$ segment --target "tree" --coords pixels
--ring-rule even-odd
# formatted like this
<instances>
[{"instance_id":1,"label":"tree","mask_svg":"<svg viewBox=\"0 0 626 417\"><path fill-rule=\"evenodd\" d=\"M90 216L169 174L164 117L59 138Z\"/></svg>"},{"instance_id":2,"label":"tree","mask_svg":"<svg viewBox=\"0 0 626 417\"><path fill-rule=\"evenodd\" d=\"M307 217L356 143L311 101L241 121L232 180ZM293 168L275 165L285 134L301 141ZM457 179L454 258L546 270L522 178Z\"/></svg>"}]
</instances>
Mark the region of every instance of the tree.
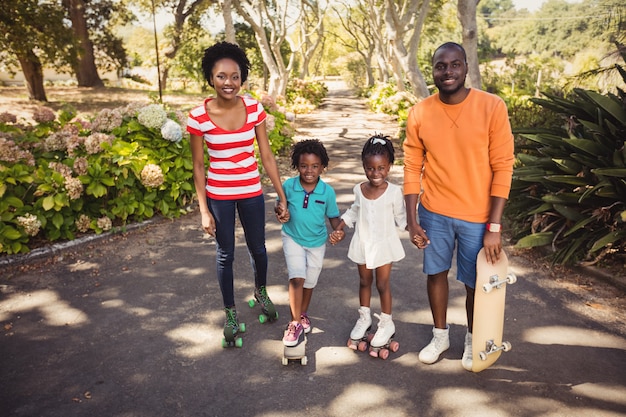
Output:
<instances>
[{"instance_id":1,"label":"tree","mask_svg":"<svg viewBox=\"0 0 626 417\"><path fill-rule=\"evenodd\" d=\"M362 59L366 77L365 82L366 86L370 87L374 85L375 79L373 72L372 58L376 47L375 42L376 37L371 29L371 14L365 10L367 8L361 3L351 5L343 3L341 8L335 6L334 8L336 15L339 20L344 31L349 36L345 36L341 33L333 33L339 43L358 54Z\"/></svg>"},{"instance_id":2,"label":"tree","mask_svg":"<svg viewBox=\"0 0 626 417\"><path fill-rule=\"evenodd\" d=\"M478 58L478 33L476 17L477 5L480 0L458 0L457 11L457 15L462 27L462 44L466 52L469 72L469 83L472 88L481 89L481 79Z\"/></svg>"},{"instance_id":3,"label":"tree","mask_svg":"<svg viewBox=\"0 0 626 417\"><path fill-rule=\"evenodd\" d=\"M285 43L288 32L298 21L301 17L302 10L296 0L287 0L279 2L268 2L257 0L233 0L233 4L239 14L250 26L254 32L262 56L269 73L268 94L275 99L279 95L285 94L291 68L288 68L283 59L281 46Z\"/></svg>"},{"instance_id":4,"label":"tree","mask_svg":"<svg viewBox=\"0 0 626 417\"><path fill-rule=\"evenodd\" d=\"M94 50L93 44L89 37L89 29L86 17L86 4L84 0L63 0L63 6L67 9L71 21L74 34L80 45L76 52L76 58L72 66L78 82L78 86L89 87L103 87L104 85L98 73L95 61Z\"/></svg>"},{"instance_id":5,"label":"tree","mask_svg":"<svg viewBox=\"0 0 626 417\"><path fill-rule=\"evenodd\" d=\"M168 12L173 18L173 23L164 29L164 35L168 44L165 48L164 53L165 59L162 66L162 70L159 76L162 88L166 88L170 69L177 54L183 42L189 39L185 38L186 24L191 20L193 25L199 26L200 18L210 6L217 4L218 0L129 0L133 3L138 5L141 10L150 14L164 10Z\"/></svg>"},{"instance_id":6,"label":"tree","mask_svg":"<svg viewBox=\"0 0 626 417\"><path fill-rule=\"evenodd\" d=\"M43 63L54 66L59 69L69 62L70 55L68 50L73 46L74 42L71 30L64 23L64 10L56 2L40 2L36 0L18 0L4 3L0 10L0 38L0 56L9 69L15 68L18 63L25 77L30 100L47 101L43 80Z\"/></svg>"},{"instance_id":7,"label":"tree","mask_svg":"<svg viewBox=\"0 0 626 417\"><path fill-rule=\"evenodd\" d=\"M417 64L417 52L420 41L421 32L428 14L430 0L405 0L399 1L385 0L385 18L387 35L393 51L393 55L400 65L407 79L411 85L414 95L422 99L430 94L423 76ZM396 74L399 90L404 90L404 86L399 82L403 78Z\"/></svg>"}]
</instances>

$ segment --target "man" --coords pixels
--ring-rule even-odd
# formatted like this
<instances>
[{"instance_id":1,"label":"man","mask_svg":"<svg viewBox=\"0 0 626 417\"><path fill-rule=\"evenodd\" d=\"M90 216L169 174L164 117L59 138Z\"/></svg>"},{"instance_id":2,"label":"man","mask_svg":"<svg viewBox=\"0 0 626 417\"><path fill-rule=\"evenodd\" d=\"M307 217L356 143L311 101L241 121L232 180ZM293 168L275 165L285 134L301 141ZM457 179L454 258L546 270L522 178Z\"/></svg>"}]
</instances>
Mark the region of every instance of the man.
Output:
<instances>
[{"instance_id":1,"label":"man","mask_svg":"<svg viewBox=\"0 0 626 417\"><path fill-rule=\"evenodd\" d=\"M510 190L514 158L514 143L505 103L498 96L464 86L468 68L465 51L461 45L450 42L439 46L432 57L433 76L438 92L413 106L408 115L405 144L404 190L409 231L413 244L424 250L423 272L427 275L427 290L434 323L433 340L418 354L421 362L432 365L450 345L447 319L448 289L448 273L451 267L455 243L457 248L457 279L466 286L466 299L467 329L462 364L469 371L472 366L472 335L474 292L476 277L476 258L480 249L484 246L488 262L494 263L499 257L502 249L501 238L501 218Z\"/></svg>"}]
</instances>

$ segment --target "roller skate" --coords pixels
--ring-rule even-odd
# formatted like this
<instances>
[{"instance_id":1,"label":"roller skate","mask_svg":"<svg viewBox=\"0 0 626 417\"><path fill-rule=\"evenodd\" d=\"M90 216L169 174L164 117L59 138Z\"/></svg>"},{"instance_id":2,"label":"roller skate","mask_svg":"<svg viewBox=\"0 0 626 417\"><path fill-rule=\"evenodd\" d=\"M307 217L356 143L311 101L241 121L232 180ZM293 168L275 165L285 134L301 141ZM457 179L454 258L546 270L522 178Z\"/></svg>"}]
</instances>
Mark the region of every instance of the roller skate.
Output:
<instances>
[{"instance_id":1,"label":"roller skate","mask_svg":"<svg viewBox=\"0 0 626 417\"><path fill-rule=\"evenodd\" d=\"M383 312L381 315L375 314L373 315L380 320L379 321L376 333L370 342L370 356L374 357L378 357L382 359L387 359L390 352L396 352L399 348L399 343L393 340L395 333L395 326L392 320L392 316Z\"/></svg>"},{"instance_id":2,"label":"roller skate","mask_svg":"<svg viewBox=\"0 0 626 417\"><path fill-rule=\"evenodd\" d=\"M250 299L248 303L251 308L257 303L261 305L262 312L263 314L259 315L259 319L260 323L264 323L268 321L275 321L278 317L278 313L273 303L267 294L266 286L262 286L254 290L254 299Z\"/></svg>"},{"instance_id":3,"label":"roller skate","mask_svg":"<svg viewBox=\"0 0 626 417\"><path fill-rule=\"evenodd\" d=\"M359 314L359 318L351 332L347 345L351 349L363 352L367 350L368 343L372 337L370 333L372 320L370 313L370 308L362 306L358 310Z\"/></svg>"},{"instance_id":4,"label":"roller skate","mask_svg":"<svg viewBox=\"0 0 626 417\"><path fill-rule=\"evenodd\" d=\"M224 337L222 340L222 348L232 347L236 347L241 348L243 344L242 338L237 336L238 332L245 333L245 323L239 323L236 310L233 306L229 308L225 308L226 318L223 331Z\"/></svg>"}]
</instances>

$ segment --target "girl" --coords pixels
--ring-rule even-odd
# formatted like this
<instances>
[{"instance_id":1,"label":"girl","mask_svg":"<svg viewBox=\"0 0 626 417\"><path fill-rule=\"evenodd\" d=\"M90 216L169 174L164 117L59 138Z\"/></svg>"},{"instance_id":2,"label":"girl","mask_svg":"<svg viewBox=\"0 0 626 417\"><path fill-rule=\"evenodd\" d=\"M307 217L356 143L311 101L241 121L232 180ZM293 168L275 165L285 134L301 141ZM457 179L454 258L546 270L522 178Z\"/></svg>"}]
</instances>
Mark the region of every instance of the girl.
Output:
<instances>
[{"instance_id":1,"label":"girl","mask_svg":"<svg viewBox=\"0 0 626 417\"><path fill-rule=\"evenodd\" d=\"M233 43L221 42L206 49L202 62L204 75L210 86L215 89L216 97L206 99L203 104L191 110L188 119L187 131L191 134L190 142L193 162L193 178L198 199L203 230L216 238L217 277L222 294L226 315L224 334L226 341L231 345L240 329L235 307L233 277L235 211L237 211L242 224L255 278L255 297L262 306L263 312L272 319L276 317L276 311L266 292L267 265L268 261L265 244L265 214L264 199L254 149L255 138L257 143L263 165L278 195L276 211L280 222L288 221L289 214L276 163L269 144L265 122L266 114L262 105L254 99L238 95L242 85L247 80L250 64L243 50ZM210 167L206 175L204 160L204 144L206 144L210 160Z\"/></svg>"},{"instance_id":2,"label":"girl","mask_svg":"<svg viewBox=\"0 0 626 417\"><path fill-rule=\"evenodd\" d=\"M295 346L304 340L304 333L310 332L311 324L307 313L313 292L322 268L326 247L327 231L324 218L328 218L333 229L340 225L339 212L334 189L319 177L328 165L329 160L325 147L318 139L303 140L294 145L291 156L291 167L299 172L298 176L287 179L283 185L290 215L289 221L282 224L282 233L283 248L289 275L289 296L292 319L284 332L283 342L285 346Z\"/></svg>"},{"instance_id":3,"label":"girl","mask_svg":"<svg viewBox=\"0 0 626 417\"><path fill-rule=\"evenodd\" d=\"M356 350L359 341L363 339L371 326L372 319L370 313L371 286L376 274L376 286L380 297L381 315L375 314L379 321L377 330L370 343L372 348L370 354L377 357L379 349L389 343L395 332L395 326L392 320L392 298L389 280L393 262L403 259L405 255L396 227L406 228L407 222L402 189L386 180L394 160L394 147L388 137L379 134L368 139L363 148L361 157L367 181L354 186L355 200L351 208L344 213L340 224L331 235L331 244L339 241L345 225L349 227L355 226L355 231L349 247L348 257L357 264L360 278L359 297L360 301L359 318L350 335L350 347Z\"/></svg>"}]
</instances>

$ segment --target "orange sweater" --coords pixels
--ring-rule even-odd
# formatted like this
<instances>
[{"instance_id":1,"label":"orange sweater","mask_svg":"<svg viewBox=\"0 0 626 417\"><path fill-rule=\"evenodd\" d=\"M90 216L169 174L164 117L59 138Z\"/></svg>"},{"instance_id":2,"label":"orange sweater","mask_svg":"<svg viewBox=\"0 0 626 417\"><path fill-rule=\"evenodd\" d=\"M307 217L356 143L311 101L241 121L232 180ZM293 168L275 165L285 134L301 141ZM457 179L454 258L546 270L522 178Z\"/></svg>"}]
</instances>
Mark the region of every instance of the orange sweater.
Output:
<instances>
[{"instance_id":1,"label":"orange sweater","mask_svg":"<svg viewBox=\"0 0 626 417\"><path fill-rule=\"evenodd\" d=\"M498 97L480 90L471 89L464 101L456 105L447 105L439 100L439 94L432 95L412 107L408 116L404 146L404 194L419 194L423 187L420 203L430 211L450 217L476 223L488 221L490 206L490 196L508 198L511 185L514 157L514 143L505 103ZM421 181L420 176L423 167L425 172Z\"/></svg>"}]
</instances>

